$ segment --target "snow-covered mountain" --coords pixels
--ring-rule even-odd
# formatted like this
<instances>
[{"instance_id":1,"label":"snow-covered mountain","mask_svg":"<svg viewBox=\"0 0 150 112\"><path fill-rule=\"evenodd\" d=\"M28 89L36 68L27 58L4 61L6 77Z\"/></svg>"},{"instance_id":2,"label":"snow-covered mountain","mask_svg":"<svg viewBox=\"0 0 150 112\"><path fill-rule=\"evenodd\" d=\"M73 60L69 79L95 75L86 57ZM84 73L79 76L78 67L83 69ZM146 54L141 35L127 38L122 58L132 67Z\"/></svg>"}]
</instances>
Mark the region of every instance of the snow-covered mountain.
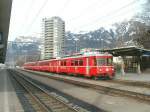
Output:
<instances>
[{"instance_id":1,"label":"snow-covered mountain","mask_svg":"<svg viewBox=\"0 0 150 112\"><path fill-rule=\"evenodd\" d=\"M43 39L35 37L31 37L19 36L21 37L17 37L14 41L8 43L7 50L7 62L14 61L14 63L18 65L22 65L22 63L29 61L33 61L41 59L40 58L41 47L43 43Z\"/></svg>"},{"instance_id":2,"label":"snow-covered mountain","mask_svg":"<svg viewBox=\"0 0 150 112\"><path fill-rule=\"evenodd\" d=\"M18 37L13 41L19 43L19 42L22 43L28 43L26 44L31 43L41 43L42 44L44 40L45 39L43 39L40 37L26 36L20 36Z\"/></svg>"},{"instance_id":3,"label":"snow-covered mountain","mask_svg":"<svg viewBox=\"0 0 150 112\"><path fill-rule=\"evenodd\" d=\"M105 48L110 48L115 47L116 38L115 37L115 33L111 30L108 31L103 28L100 28L100 29L86 33L74 34L76 33L66 32L65 43L65 51L67 51L67 53L71 53L77 51L81 50L79 49L88 48L96 48L100 49Z\"/></svg>"}]
</instances>

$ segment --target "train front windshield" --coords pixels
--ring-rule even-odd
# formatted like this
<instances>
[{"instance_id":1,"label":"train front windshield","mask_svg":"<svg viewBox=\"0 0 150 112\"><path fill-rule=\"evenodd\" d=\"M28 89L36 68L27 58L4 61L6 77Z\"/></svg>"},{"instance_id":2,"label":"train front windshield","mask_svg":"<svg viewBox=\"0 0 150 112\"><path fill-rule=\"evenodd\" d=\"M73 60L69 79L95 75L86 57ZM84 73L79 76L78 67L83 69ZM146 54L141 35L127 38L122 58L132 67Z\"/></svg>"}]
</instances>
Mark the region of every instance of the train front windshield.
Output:
<instances>
[{"instance_id":1,"label":"train front windshield","mask_svg":"<svg viewBox=\"0 0 150 112\"><path fill-rule=\"evenodd\" d=\"M111 66L113 63L112 58L97 58L96 61L97 66Z\"/></svg>"}]
</instances>

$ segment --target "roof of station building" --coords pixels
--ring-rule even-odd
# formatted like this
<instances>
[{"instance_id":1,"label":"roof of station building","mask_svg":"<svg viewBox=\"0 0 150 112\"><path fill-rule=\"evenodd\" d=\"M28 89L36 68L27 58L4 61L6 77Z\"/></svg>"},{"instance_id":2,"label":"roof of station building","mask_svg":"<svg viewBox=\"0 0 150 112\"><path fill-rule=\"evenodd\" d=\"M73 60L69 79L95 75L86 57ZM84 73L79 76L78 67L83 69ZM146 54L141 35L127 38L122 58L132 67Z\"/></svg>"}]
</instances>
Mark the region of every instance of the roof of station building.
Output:
<instances>
[{"instance_id":1,"label":"roof of station building","mask_svg":"<svg viewBox=\"0 0 150 112\"><path fill-rule=\"evenodd\" d=\"M150 50L148 49L141 48L135 47L123 47L119 48L107 49L103 49L102 51L102 49L98 51L104 52L108 52L112 54L114 56L144 56L145 55L150 56Z\"/></svg>"},{"instance_id":2,"label":"roof of station building","mask_svg":"<svg viewBox=\"0 0 150 112\"><path fill-rule=\"evenodd\" d=\"M10 18L11 12L12 0L0 0L0 63L4 63L6 54L7 43L9 28Z\"/></svg>"}]
</instances>

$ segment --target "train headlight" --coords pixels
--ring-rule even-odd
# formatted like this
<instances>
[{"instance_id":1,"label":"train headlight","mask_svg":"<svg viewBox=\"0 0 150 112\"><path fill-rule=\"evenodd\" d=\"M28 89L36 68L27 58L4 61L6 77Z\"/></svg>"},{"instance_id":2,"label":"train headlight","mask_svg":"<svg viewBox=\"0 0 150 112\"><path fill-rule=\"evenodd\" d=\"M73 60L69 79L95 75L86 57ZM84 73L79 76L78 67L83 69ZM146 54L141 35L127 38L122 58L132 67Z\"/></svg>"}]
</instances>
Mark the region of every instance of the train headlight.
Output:
<instances>
[{"instance_id":1,"label":"train headlight","mask_svg":"<svg viewBox=\"0 0 150 112\"><path fill-rule=\"evenodd\" d=\"M113 67L112 70L113 71L114 71Z\"/></svg>"},{"instance_id":2,"label":"train headlight","mask_svg":"<svg viewBox=\"0 0 150 112\"><path fill-rule=\"evenodd\" d=\"M102 69L99 69L99 71L102 71Z\"/></svg>"},{"instance_id":3,"label":"train headlight","mask_svg":"<svg viewBox=\"0 0 150 112\"><path fill-rule=\"evenodd\" d=\"M106 71L109 71L108 67L107 69L106 67Z\"/></svg>"}]
</instances>

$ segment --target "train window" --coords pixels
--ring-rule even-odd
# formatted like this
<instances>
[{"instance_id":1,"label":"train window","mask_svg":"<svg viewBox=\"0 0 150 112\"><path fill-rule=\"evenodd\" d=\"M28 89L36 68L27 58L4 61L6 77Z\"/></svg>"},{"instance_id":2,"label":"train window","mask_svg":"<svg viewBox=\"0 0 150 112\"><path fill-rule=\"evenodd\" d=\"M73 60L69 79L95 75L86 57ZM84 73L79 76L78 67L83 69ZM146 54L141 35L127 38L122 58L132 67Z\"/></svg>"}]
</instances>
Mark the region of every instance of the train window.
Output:
<instances>
[{"instance_id":1,"label":"train window","mask_svg":"<svg viewBox=\"0 0 150 112\"><path fill-rule=\"evenodd\" d=\"M63 66L63 61L61 61L61 66Z\"/></svg>"},{"instance_id":2,"label":"train window","mask_svg":"<svg viewBox=\"0 0 150 112\"><path fill-rule=\"evenodd\" d=\"M107 65L107 60L104 58L97 58L97 65L99 66L103 65Z\"/></svg>"},{"instance_id":3,"label":"train window","mask_svg":"<svg viewBox=\"0 0 150 112\"><path fill-rule=\"evenodd\" d=\"M79 66L83 66L83 60L79 60Z\"/></svg>"},{"instance_id":4,"label":"train window","mask_svg":"<svg viewBox=\"0 0 150 112\"><path fill-rule=\"evenodd\" d=\"M58 66L61 66L61 61L58 61Z\"/></svg>"},{"instance_id":5,"label":"train window","mask_svg":"<svg viewBox=\"0 0 150 112\"><path fill-rule=\"evenodd\" d=\"M95 57L93 61L94 61L94 64L92 65L97 66L97 62Z\"/></svg>"},{"instance_id":6,"label":"train window","mask_svg":"<svg viewBox=\"0 0 150 112\"><path fill-rule=\"evenodd\" d=\"M71 60L71 66L74 66L74 60Z\"/></svg>"},{"instance_id":7,"label":"train window","mask_svg":"<svg viewBox=\"0 0 150 112\"><path fill-rule=\"evenodd\" d=\"M66 66L66 61L64 61L64 66Z\"/></svg>"},{"instance_id":8,"label":"train window","mask_svg":"<svg viewBox=\"0 0 150 112\"><path fill-rule=\"evenodd\" d=\"M75 60L75 66L78 66L78 60Z\"/></svg>"},{"instance_id":9,"label":"train window","mask_svg":"<svg viewBox=\"0 0 150 112\"><path fill-rule=\"evenodd\" d=\"M45 65L48 65L50 63L46 62L45 61Z\"/></svg>"},{"instance_id":10,"label":"train window","mask_svg":"<svg viewBox=\"0 0 150 112\"><path fill-rule=\"evenodd\" d=\"M112 58L107 58L107 65L112 65L113 61L112 62Z\"/></svg>"},{"instance_id":11,"label":"train window","mask_svg":"<svg viewBox=\"0 0 150 112\"><path fill-rule=\"evenodd\" d=\"M97 65L101 66L106 65L112 65L113 61L112 62L112 58L98 58L97 61Z\"/></svg>"}]
</instances>

